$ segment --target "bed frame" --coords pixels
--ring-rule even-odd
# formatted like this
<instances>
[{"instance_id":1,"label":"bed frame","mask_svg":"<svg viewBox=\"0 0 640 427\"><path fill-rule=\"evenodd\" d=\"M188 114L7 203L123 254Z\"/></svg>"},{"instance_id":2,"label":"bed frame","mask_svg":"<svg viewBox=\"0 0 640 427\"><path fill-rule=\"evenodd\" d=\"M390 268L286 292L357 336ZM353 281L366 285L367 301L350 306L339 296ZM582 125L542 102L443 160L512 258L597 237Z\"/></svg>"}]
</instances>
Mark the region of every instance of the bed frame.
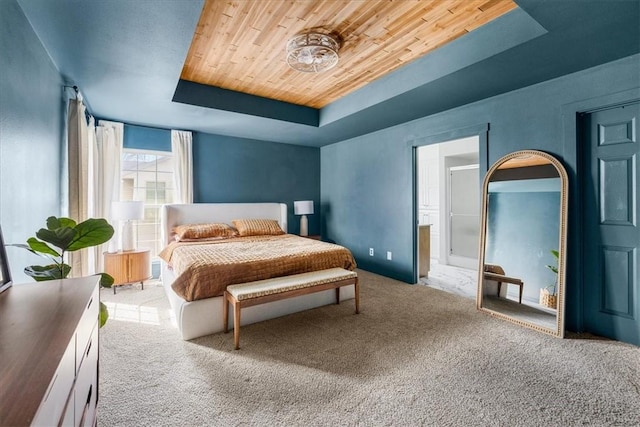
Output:
<instances>
[{"instance_id":1,"label":"bed frame","mask_svg":"<svg viewBox=\"0 0 640 427\"><path fill-rule=\"evenodd\" d=\"M182 224L221 222L231 224L232 219L274 219L278 221L283 230L287 232L287 204L272 203L197 203L195 204L176 204L164 205L161 209L161 230L163 243L168 245L173 227ZM188 340L223 331L223 313L224 301L223 296L188 302L174 292L171 286L175 278L173 271L162 260L161 278L180 332L183 339ZM321 306L335 303L335 290L325 291L246 308L242 313L241 326ZM340 301L354 298L355 293L354 285L344 287L340 295ZM233 324L231 316L228 321Z\"/></svg>"}]
</instances>

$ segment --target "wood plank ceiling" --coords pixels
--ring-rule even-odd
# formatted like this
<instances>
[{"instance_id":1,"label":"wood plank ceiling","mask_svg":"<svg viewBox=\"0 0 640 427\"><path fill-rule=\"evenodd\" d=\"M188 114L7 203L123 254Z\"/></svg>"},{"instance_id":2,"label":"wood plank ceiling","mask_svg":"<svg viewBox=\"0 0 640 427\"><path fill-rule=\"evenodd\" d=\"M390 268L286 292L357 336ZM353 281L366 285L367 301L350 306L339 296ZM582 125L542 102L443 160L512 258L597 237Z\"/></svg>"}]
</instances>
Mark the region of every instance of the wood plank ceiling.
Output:
<instances>
[{"instance_id":1,"label":"wood plank ceiling","mask_svg":"<svg viewBox=\"0 0 640 427\"><path fill-rule=\"evenodd\" d=\"M246 0L206 0L181 75L181 79L316 108L321 108L392 71L516 8L516 4L511 0ZM310 28L338 34L342 40L337 66L322 73L305 73L293 70L286 64L286 41L293 36Z\"/></svg>"},{"instance_id":2,"label":"wood plank ceiling","mask_svg":"<svg viewBox=\"0 0 640 427\"><path fill-rule=\"evenodd\" d=\"M510 159L499 166L498 169L504 169L519 168L544 165L551 164L551 161L542 156L534 155L523 155Z\"/></svg>"}]
</instances>

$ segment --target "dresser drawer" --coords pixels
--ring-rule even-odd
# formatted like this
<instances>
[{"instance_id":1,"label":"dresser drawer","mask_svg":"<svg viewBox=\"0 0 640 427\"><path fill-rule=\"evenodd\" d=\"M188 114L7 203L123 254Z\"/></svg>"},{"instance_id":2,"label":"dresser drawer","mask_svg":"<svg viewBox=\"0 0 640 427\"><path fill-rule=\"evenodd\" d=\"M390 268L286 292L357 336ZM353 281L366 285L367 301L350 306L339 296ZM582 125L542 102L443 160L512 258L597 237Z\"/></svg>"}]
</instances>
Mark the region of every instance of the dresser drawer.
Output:
<instances>
[{"instance_id":1,"label":"dresser drawer","mask_svg":"<svg viewBox=\"0 0 640 427\"><path fill-rule=\"evenodd\" d=\"M67 348L59 364L53 379L50 384L31 425L34 426L51 426L53 420L59 420L63 414L75 379L75 340L72 339Z\"/></svg>"},{"instance_id":2,"label":"dresser drawer","mask_svg":"<svg viewBox=\"0 0 640 427\"><path fill-rule=\"evenodd\" d=\"M91 297L85 306L85 309L77 328L76 339L77 344L76 351L76 373L81 365L83 356L86 352L94 326L98 320L99 314L99 288L97 285Z\"/></svg>"},{"instance_id":3,"label":"dresser drawer","mask_svg":"<svg viewBox=\"0 0 640 427\"><path fill-rule=\"evenodd\" d=\"M98 376L96 372L95 380L92 384L90 397L85 406L85 410L83 412L83 416L80 421L80 426L85 427L94 427L96 424L97 417L98 381Z\"/></svg>"},{"instance_id":4,"label":"dresser drawer","mask_svg":"<svg viewBox=\"0 0 640 427\"><path fill-rule=\"evenodd\" d=\"M95 413L95 407L97 402L98 368L99 337L98 333L99 327L97 321L94 324L94 328L90 339L84 354L76 380L75 389L75 415L76 425L84 425Z\"/></svg>"},{"instance_id":5,"label":"dresser drawer","mask_svg":"<svg viewBox=\"0 0 640 427\"><path fill-rule=\"evenodd\" d=\"M63 417L59 423L58 427L75 427L74 417L75 415L74 398L74 394L73 390L67 402L67 403Z\"/></svg>"}]
</instances>

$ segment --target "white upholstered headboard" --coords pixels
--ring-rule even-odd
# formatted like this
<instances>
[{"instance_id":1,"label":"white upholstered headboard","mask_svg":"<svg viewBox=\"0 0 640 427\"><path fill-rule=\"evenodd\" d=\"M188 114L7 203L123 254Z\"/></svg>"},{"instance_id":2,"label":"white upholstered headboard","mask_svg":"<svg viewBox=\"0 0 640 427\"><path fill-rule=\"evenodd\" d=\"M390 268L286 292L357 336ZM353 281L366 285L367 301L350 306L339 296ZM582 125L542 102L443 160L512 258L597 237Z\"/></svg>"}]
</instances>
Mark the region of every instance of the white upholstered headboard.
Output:
<instances>
[{"instance_id":1,"label":"white upholstered headboard","mask_svg":"<svg viewBox=\"0 0 640 427\"><path fill-rule=\"evenodd\" d=\"M282 229L287 233L287 205L280 203L196 203L192 204L170 204L161 206L161 224L162 240L163 244L168 244L173 227L183 224L209 223L218 222L232 224L232 220L237 219L274 219L278 221Z\"/></svg>"}]
</instances>

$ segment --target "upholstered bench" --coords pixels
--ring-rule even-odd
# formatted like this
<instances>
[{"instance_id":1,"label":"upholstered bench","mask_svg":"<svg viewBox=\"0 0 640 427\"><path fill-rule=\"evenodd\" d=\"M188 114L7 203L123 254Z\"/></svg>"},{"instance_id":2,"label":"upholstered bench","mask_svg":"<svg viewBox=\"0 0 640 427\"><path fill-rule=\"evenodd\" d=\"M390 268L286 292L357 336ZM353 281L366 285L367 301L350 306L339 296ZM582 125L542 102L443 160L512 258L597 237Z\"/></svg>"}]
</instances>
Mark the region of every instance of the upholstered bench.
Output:
<instances>
[{"instance_id":1,"label":"upholstered bench","mask_svg":"<svg viewBox=\"0 0 640 427\"><path fill-rule=\"evenodd\" d=\"M336 289L336 303L340 303L340 286L355 285L355 312L359 314L359 287L357 273L340 268L329 269L281 277L227 286L223 301L224 331L228 333L228 314L229 304L233 304L234 316L234 340L235 350L239 349L239 343L241 308L257 305L269 302L331 289Z\"/></svg>"}]
</instances>

